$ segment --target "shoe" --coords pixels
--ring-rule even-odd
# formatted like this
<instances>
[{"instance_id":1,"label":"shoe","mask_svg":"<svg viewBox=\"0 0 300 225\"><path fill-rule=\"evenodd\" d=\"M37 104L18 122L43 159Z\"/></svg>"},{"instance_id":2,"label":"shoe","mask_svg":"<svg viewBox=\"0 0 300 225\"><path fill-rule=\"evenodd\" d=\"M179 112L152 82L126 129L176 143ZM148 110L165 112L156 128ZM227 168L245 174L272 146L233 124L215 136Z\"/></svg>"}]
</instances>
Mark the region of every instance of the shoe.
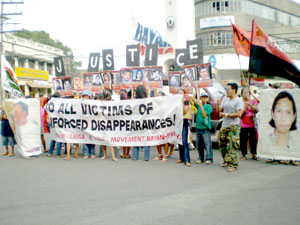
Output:
<instances>
[{"instance_id":1,"label":"shoe","mask_svg":"<svg viewBox=\"0 0 300 225\"><path fill-rule=\"evenodd\" d=\"M48 154L50 153L46 154L47 157L52 157L52 154Z\"/></svg>"},{"instance_id":2,"label":"shoe","mask_svg":"<svg viewBox=\"0 0 300 225\"><path fill-rule=\"evenodd\" d=\"M172 156L170 155L169 154L168 159L172 159Z\"/></svg>"},{"instance_id":3,"label":"shoe","mask_svg":"<svg viewBox=\"0 0 300 225\"><path fill-rule=\"evenodd\" d=\"M266 159L266 163L272 163L274 161L272 159L268 159L267 161Z\"/></svg>"},{"instance_id":4,"label":"shoe","mask_svg":"<svg viewBox=\"0 0 300 225\"><path fill-rule=\"evenodd\" d=\"M90 159L91 157L91 159L95 159L95 155L91 155Z\"/></svg>"},{"instance_id":5,"label":"shoe","mask_svg":"<svg viewBox=\"0 0 300 225\"><path fill-rule=\"evenodd\" d=\"M202 161L201 160L197 160L196 163L197 164L202 164Z\"/></svg>"},{"instance_id":6,"label":"shoe","mask_svg":"<svg viewBox=\"0 0 300 225\"><path fill-rule=\"evenodd\" d=\"M294 161L291 163L295 166L299 166L300 162L299 164L299 161Z\"/></svg>"},{"instance_id":7,"label":"shoe","mask_svg":"<svg viewBox=\"0 0 300 225\"><path fill-rule=\"evenodd\" d=\"M227 172L233 172L237 170L237 168L235 167L229 167L227 170Z\"/></svg>"},{"instance_id":8,"label":"shoe","mask_svg":"<svg viewBox=\"0 0 300 225\"><path fill-rule=\"evenodd\" d=\"M63 154L59 155L56 155L56 158L62 158L66 156Z\"/></svg>"},{"instance_id":9,"label":"shoe","mask_svg":"<svg viewBox=\"0 0 300 225\"><path fill-rule=\"evenodd\" d=\"M211 161L207 160L206 159L205 164L207 164L208 165L212 163Z\"/></svg>"},{"instance_id":10,"label":"shoe","mask_svg":"<svg viewBox=\"0 0 300 225\"><path fill-rule=\"evenodd\" d=\"M258 157L255 155L253 155L251 159L254 160L258 160Z\"/></svg>"},{"instance_id":11,"label":"shoe","mask_svg":"<svg viewBox=\"0 0 300 225\"><path fill-rule=\"evenodd\" d=\"M182 160L178 160L178 161L175 162L177 163L183 163L183 161Z\"/></svg>"},{"instance_id":12,"label":"shoe","mask_svg":"<svg viewBox=\"0 0 300 225\"><path fill-rule=\"evenodd\" d=\"M6 153L2 153L2 156L5 156L9 154L8 152L4 152Z\"/></svg>"},{"instance_id":13,"label":"shoe","mask_svg":"<svg viewBox=\"0 0 300 225\"><path fill-rule=\"evenodd\" d=\"M8 153L8 157L14 156L14 153L10 153L9 155Z\"/></svg>"},{"instance_id":14,"label":"shoe","mask_svg":"<svg viewBox=\"0 0 300 225\"><path fill-rule=\"evenodd\" d=\"M191 167L191 163L188 162L185 164L187 167Z\"/></svg>"},{"instance_id":15,"label":"shoe","mask_svg":"<svg viewBox=\"0 0 300 225\"><path fill-rule=\"evenodd\" d=\"M241 160L245 161L243 160L247 160L246 156L242 156L241 159Z\"/></svg>"}]
</instances>

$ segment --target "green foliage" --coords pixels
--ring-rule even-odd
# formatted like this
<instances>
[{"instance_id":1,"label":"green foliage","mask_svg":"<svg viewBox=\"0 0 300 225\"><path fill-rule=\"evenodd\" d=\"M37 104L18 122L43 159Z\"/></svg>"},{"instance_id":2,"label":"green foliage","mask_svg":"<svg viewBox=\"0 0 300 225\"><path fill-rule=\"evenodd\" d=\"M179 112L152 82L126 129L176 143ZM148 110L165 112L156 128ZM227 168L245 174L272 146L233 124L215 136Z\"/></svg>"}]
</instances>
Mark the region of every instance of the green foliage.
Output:
<instances>
[{"instance_id":1,"label":"green foliage","mask_svg":"<svg viewBox=\"0 0 300 225\"><path fill-rule=\"evenodd\" d=\"M30 31L25 29L21 29L23 30L15 33L14 34L14 35L25 39L32 40L32 41L47 45L63 50L65 56L69 57L72 63L71 64L71 71L70 71L74 76L76 73L76 68L81 66L81 61L74 61L74 56L72 51L71 48L66 45L64 45L61 41L52 39L48 33L44 31Z\"/></svg>"}]
</instances>

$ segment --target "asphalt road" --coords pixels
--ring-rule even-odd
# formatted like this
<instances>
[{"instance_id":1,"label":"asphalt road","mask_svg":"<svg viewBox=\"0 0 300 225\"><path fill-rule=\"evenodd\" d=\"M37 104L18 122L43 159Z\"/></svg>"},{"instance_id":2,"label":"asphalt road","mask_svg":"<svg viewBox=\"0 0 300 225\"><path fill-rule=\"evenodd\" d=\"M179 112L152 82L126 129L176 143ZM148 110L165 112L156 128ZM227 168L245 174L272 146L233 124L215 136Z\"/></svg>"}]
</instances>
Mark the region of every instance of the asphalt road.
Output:
<instances>
[{"instance_id":1,"label":"asphalt road","mask_svg":"<svg viewBox=\"0 0 300 225\"><path fill-rule=\"evenodd\" d=\"M299 167L265 163L265 160L255 161L251 160L241 161L238 170L232 173L226 172L221 166L221 158L219 152L214 150L214 165L196 165L197 151L191 151L192 166L189 168L175 162L178 158L178 151L174 151L174 158L168 162L152 161L144 162L142 151L138 162L131 159L122 159L118 162L114 162L110 159L102 160L98 157L94 160L84 160L80 158L67 161L55 157L49 158L44 154L34 159L23 159L19 153L9 158L5 156L0 157L0 225L41 225L60 224L64 225L105 224L139 225L144 224L175 224L182 225L201 224L224 225L277 224L300 225L300 178ZM151 157L156 156L156 149L151 149Z\"/></svg>"}]
</instances>

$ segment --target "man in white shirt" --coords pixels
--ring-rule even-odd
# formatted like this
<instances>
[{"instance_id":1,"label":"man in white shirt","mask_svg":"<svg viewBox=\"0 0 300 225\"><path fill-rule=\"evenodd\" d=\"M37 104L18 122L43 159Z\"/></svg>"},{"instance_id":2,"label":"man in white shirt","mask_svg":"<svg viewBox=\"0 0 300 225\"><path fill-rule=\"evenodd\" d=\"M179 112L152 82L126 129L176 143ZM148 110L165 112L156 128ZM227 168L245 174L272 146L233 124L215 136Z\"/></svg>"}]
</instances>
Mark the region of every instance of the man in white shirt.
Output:
<instances>
[{"instance_id":1,"label":"man in white shirt","mask_svg":"<svg viewBox=\"0 0 300 225\"><path fill-rule=\"evenodd\" d=\"M240 147L240 119L242 112L243 107L243 103L241 99L237 95L238 85L235 83L227 83L227 97L218 100L217 109L220 115L223 119L222 127L219 133L218 138L219 146L219 150L221 153L224 160L222 166L225 167L229 166L227 170L228 172L232 172L236 170L238 166L238 151Z\"/></svg>"}]
</instances>

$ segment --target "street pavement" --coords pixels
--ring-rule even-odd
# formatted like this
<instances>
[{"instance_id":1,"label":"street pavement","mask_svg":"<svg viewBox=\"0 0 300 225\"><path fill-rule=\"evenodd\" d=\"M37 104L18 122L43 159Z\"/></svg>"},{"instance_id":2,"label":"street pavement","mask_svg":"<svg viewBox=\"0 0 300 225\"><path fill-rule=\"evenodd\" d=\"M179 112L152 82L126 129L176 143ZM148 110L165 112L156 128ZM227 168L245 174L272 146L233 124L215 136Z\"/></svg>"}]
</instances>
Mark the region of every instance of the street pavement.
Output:
<instances>
[{"instance_id":1,"label":"street pavement","mask_svg":"<svg viewBox=\"0 0 300 225\"><path fill-rule=\"evenodd\" d=\"M222 161L218 151L214 150L214 161L213 165L195 164L198 155L197 151L191 151L192 166L188 168L182 164L175 163L178 158L178 151L174 151L173 159L165 162L151 160L146 163L143 159L143 152L140 152L140 159L136 161L129 159L121 159L117 162L113 162L109 152L109 159L102 160L98 157L94 160L73 159L66 161L56 157L49 158L44 154L38 157L30 159L23 159L18 151L14 157L0 156L0 225L50 225L54 224L69 225L97 224L148 225L170 224L181 225L203 224L220 225L270 225L300 225L300 178L299 167L275 164L268 164L262 159L258 161L249 160L241 161L238 170L232 173L227 173L221 166ZM151 159L158 153L155 148L151 148Z\"/></svg>"}]
</instances>

